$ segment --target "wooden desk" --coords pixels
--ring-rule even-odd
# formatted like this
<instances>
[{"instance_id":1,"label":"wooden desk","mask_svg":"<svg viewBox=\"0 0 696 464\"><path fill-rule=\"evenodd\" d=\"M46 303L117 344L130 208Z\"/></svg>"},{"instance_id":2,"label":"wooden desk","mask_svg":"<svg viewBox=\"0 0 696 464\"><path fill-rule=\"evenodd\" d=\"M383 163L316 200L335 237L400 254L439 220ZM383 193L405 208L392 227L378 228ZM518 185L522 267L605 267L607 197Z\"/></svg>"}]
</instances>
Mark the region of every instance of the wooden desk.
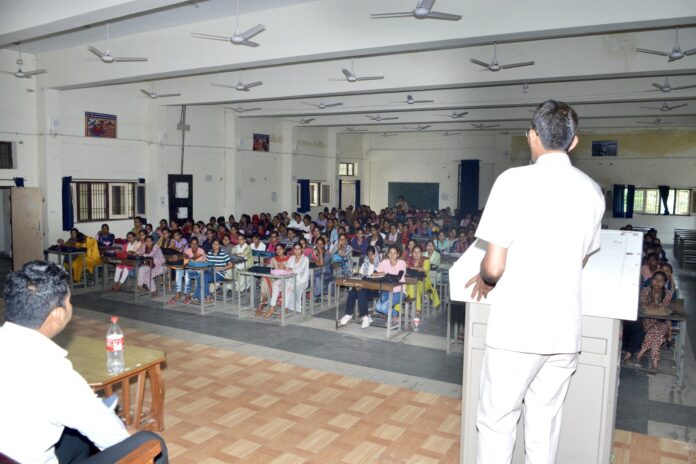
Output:
<instances>
[{"instance_id":1,"label":"wooden desk","mask_svg":"<svg viewBox=\"0 0 696 464\"><path fill-rule=\"evenodd\" d=\"M344 277L335 279L336 287L336 330L340 328L339 324L340 300L340 289L341 287L380 291L385 291L389 292L389 306L387 312L387 323L386 327L387 333L387 338L391 338L393 331L401 331L401 321L396 324L392 324L393 293L395 287L402 286L402 294L405 288L405 283L392 283L376 280L364 280L360 277ZM402 315L407 311L404 311L405 304L402 297ZM357 322L354 316L352 321Z\"/></svg>"},{"instance_id":2,"label":"wooden desk","mask_svg":"<svg viewBox=\"0 0 696 464\"><path fill-rule=\"evenodd\" d=\"M111 265L115 266L120 265L131 267L133 267L134 273L134 300L137 301L140 296L149 295L152 290L144 291L139 291L137 283L138 273L140 266L151 264L152 258L148 257L141 259L119 258L107 256L102 256L102 263L104 266ZM104 276L103 288L106 289L108 272L105 269Z\"/></svg>"},{"instance_id":3,"label":"wooden desk","mask_svg":"<svg viewBox=\"0 0 696 464\"><path fill-rule=\"evenodd\" d=\"M242 308L241 296L241 292L237 292L238 304L238 318L241 318L242 311L247 310L255 310L255 288L256 282L260 282L260 278L268 278L272 280L281 280L281 292L284 299L290 297L290 295L286 295L285 286L286 281L292 279L294 289L296 285L296 276L294 273L286 274L257 273L246 270L237 270L237 276L244 276L252 278L253 282L249 292L250 306L246 308ZM295 317L298 311L291 311L287 316L285 309L285 302L280 309L281 317L281 326L285 327L287 319ZM295 302L295 308L301 307L301 318L305 320L305 311L304 304L296 299ZM292 297L296 298L296 292L293 289ZM312 274L310 272L310 280ZM270 306L270 301L267 302ZM271 287L270 291L273 292ZM261 299L261 295L258 297Z\"/></svg>"},{"instance_id":4,"label":"wooden desk","mask_svg":"<svg viewBox=\"0 0 696 464\"><path fill-rule=\"evenodd\" d=\"M120 383L121 391L122 418L127 425L135 425L138 429L145 430L162 431L164 427L163 413L164 397L164 385L160 366L167 360L163 351L139 347L126 344L124 354L125 368L122 373L110 376L106 368L106 353L104 340L79 336L73 336L61 334L54 339L56 343L68 352L68 358L72 363L73 367L87 382L95 392L103 391L106 397L113 393L113 387ZM146 376L150 376L150 410L147 414L143 415L143 405L145 393ZM137 379L136 386L136 399L133 412L131 411L130 388L131 379Z\"/></svg>"},{"instance_id":5,"label":"wooden desk","mask_svg":"<svg viewBox=\"0 0 696 464\"><path fill-rule=\"evenodd\" d=\"M197 274L196 285L200 287L200 301L199 299L200 314L202 315L206 314L206 308L216 306L217 302L214 292L210 294L214 297L211 302L205 302L205 291L204 287L205 283L205 272L212 272L213 278L212 282L214 289L217 282L217 271L212 268L214 267L211 262L211 265L203 266L190 267L184 264L168 264L168 269L175 271L175 273L179 271L188 272L196 272ZM164 305L167 306L167 295L165 292L165 300ZM185 275L181 278L185 279Z\"/></svg>"},{"instance_id":6,"label":"wooden desk","mask_svg":"<svg viewBox=\"0 0 696 464\"><path fill-rule=\"evenodd\" d=\"M60 260L60 264L64 266L67 257L68 267L67 271L69 275L69 278L71 293L74 293L75 287L75 283L73 279L72 265L75 258L86 255L86 249L71 251L65 251L48 249L44 251L45 259L48 260L48 255L50 254L58 256ZM85 262L83 266L83 275L82 282L77 284L83 288L87 289L87 267Z\"/></svg>"}]
</instances>

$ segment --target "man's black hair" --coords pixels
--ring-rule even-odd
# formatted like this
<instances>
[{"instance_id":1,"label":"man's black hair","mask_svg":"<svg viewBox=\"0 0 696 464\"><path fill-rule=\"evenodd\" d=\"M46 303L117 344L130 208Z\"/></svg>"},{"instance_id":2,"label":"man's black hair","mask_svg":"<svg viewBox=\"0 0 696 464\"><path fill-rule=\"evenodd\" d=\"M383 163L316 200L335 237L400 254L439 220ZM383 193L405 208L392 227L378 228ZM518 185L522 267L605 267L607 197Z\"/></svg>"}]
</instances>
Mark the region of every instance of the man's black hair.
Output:
<instances>
[{"instance_id":1,"label":"man's black hair","mask_svg":"<svg viewBox=\"0 0 696 464\"><path fill-rule=\"evenodd\" d=\"M66 298L69 294L68 276L65 270L57 264L43 261L32 261L25 264L20 270L9 273L6 277L4 293L5 307L5 320L32 329L38 329L43 324L47 317L55 308L63 306Z\"/></svg>"},{"instance_id":2,"label":"man's black hair","mask_svg":"<svg viewBox=\"0 0 696 464\"><path fill-rule=\"evenodd\" d=\"M534 112L532 119L532 128L538 134L545 149L549 150L568 151L577 132L578 122L578 116L574 109L565 103L553 100L547 100L539 105Z\"/></svg>"}]
</instances>

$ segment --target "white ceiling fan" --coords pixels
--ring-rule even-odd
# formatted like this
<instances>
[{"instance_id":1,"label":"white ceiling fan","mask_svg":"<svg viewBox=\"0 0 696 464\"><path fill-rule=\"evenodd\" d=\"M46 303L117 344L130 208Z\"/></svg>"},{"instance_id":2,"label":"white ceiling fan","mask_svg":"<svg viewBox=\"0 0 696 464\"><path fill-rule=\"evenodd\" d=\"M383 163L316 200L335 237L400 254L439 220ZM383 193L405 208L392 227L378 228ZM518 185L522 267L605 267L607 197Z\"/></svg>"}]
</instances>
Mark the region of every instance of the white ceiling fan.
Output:
<instances>
[{"instance_id":1,"label":"white ceiling fan","mask_svg":"<svg viewBox=\"0 0 696 464\"><path fill-rule=\"evenodd\" d=\"M668 93L672 91L687 89L692 88L696 88L696 84L691 85L679 86L671 86L667 77L666 77L663 84L655 83L650 84L655 88L647 90L649 92L660 91L664 93Z\"/></svg>"},{"instance_id":2,"label":"white ceiling fan","mask_svg":"<svg viewBox=\"0 0 696 464\"><path fill-rule=\"evenodd\" d=\"M262 24L258 24L250 29L242 33L240 32L239 23L239 0L236 1L236 26L235 33L231 36L223 36L191 32L191 37L195 38L224 41L232 43L234 45L242 45L252 47L258 47L260 44L252 41L250 39L264 31L267 28Z\"/></svg>"},{"instance_id":3,"label":"white ceiling fan","mask_svg":"<svg viewBox=\"0 0 696 464\"><path fill-rule=\"evenodd\" d=\"M318 104L309 102L302 102L303 104L315 107L322 110L328 108L335 107L343 105L343 103L341 102L327 103L322 99Z\"/></svg>"},{"instance_id":4,"label":"white ceiling fan","mask_svg":"<svg viewBox=\"0 0 696 464\"><path fill-rule=\"evenodd\" d=\"M144 89L140 89L140 92L144 94L149 98L152 99L165 98L172 97L181 96L181 93L158 94L154 88L150 91Z\"/></svg>"},{"instance_id":5,"label":"white ceiling fan","mask_svg":"<svg viewBox=\"0 0 696 464\"><path fill-rule=\"evenodd\" d=\"M405 103L409 105L425 103L432 103L435 101L433 100L415 100L412 95L407 95L407 97L405 101L397 102L389 102L392 103Z\"/></svg>"},{"instance_id":6,"label":"white ceiling fan","mask_svg":"<svg viewBox=\"0 0 696 464\"><path fill-rule=\"evenodd\" d=\"M688 105L687 103L679 104L671 106L666 102L663 102L661 106L656 107L646 106L640 106L640 108L647 109L659 110L665 112L671 111L678 108L684 107Z\"/></svg>"},{"instance_id":7,"label":"white ceiling fan","mask_svg":"<svg viewBox=\"0 0 696 464\"><path fill-rule=\"evenodd\" d=\"M382 13L371 14L371 19L381 19L392 18L409 17L413 16L417 19L438 19L443 20L458 21L462 19L461 15L452 14L433 11L431 10L436 0L419 0L414 10L406 12Z\"/></svg>"},{"instance_id":8,"label":"white ceiling fan","mask_svg":"<svg viewBox=\"0 0 696 464\"><path fill-rule=\"evenodd\" d=\"M379 122L389 120L396 120L400 118L397 116L385 117L381 117L380 113L376 116L369 115L365 115L365 116L373 121Z\"/></svg>"},{"instance_id":9,"label":"white ceiling fan","mask_svg":"<svg viewBox=\"0 0 696 464\"><path fill-rule=\"evenodd\" d=\"M345 130L350 133L363 132L367 132L367 129L356 129L353 127L346 127Z\"/></svg>"},{"instance_id":10,"label":"white ceiling fan","mask_svg":"<svg viewBox=\"0 0 696 464\"><path fill-rule=\"evenodd\" d=\"M655 120L651 121L637 121L637 124L643 124L655 126L669 125L675 123L672 121L665 121L660 118L656 118Z\"/></svg>"},{"instance_id":11,"label":"white ceiling fan","mask_svg":"<svg viewBox=\"0 0 696 464\"><path fill-rule=\"evenodd\" d=\"M431 125L419 125L414 128L405 126L401 127L404 129L413 130L422 131L431 127Z\"/></svg>"},{"instance_id":12,"label":"white ceiling fan","mask_svg":"<svg viewBox=\"0 0 696 464\"><path fill-rule=\"evenodd\" d=\"M98 57L98 59L104 63L109 64L116 62L143 62L148 61L148 58L136 57L116 57L112 55L109 46L109 24L107 21L106 26L106 34L105 51L103 52L95 47L90 45L87 46L88 50L92 53Z\"/></svg>"},{"instance_id":13,"label":"white ceiling fan","mask_svg":"<svg viewBox=\"0 0 696 464\"><path fill-rule=\"evenodd\" d=\"M676 36L675 44L670 52L666 52L653 50L649 49L637 48L636 51L642 53L664 56L668 56L668 62L672 62L681 59L686 56L696 54L696 48L690 49L691 50L682 51L679 44L679 29L677 26L675 30Z\"/></svg>"},{"instance_id":14,"label":"white ceiling fan","mask_svg":"<svg viewBox=\"0 0 696 464\"><path fill-rule=\"evenodd\" d=\"M342 67L342 72L345 77L343 78L329 78L329 81L346 81L352 83L359 81L378 80L384 79L384 76L364 76L358 77L354 72L354 60L355 59L351 58L351 65L350 70Z\"/></svg>"},{"instance_id":15,"label":"white ceiling fan","mask_svg":"<svg viewBox=\"0 0 696 464\"><path fill-rule=\"evenodd\" d=\"M481 130L493 128L500 127L500 124L493 124L487 125L483 123L471 123L472 126L478 129L482 129Z\"/></svg>"},{"instance_id":16,"label":"white ceiling fan","mask_svg":"<svg viewBox=\"0 0 696 464\"><path fill-rule=\"evenodd\" d=\"M236 112L237 113L241 113L260 110L263 109L259 107L257 108L244 108L240 106L236 107L225 107L223 108L228 109Z\"/></svg>"},{"instance_id":17,"label":"white ceiling fan","mask_svg":"<svg viewBox=\"0 0 696 464\"><path fill-rule=\"evenodd\" d=\"M25 71L21 69L24 63L21 54L21 50L18 50L18 57L16 63L18 67L17 71L12 72L10 71L4 71L0 70L0 73L12 75L18 78L24 78L28 79L35 75L42 74L48 72L44 69L38 69L31 71Z\"/></svg>"},{"instance_id":18,"label":"white ceiling fan","mask_svg":"<svg viewBox=\"0 0 696 464\"><path fill-rule=\"evenodd\" d=\"M217 87L230 88L240 91L248 92L252 88L263 85L263 81L257 81L245 84L242 81L242 71L240 70L238 78L239 79L236 85L212 83L209 85Z\"/></svg>"},{"instance_id":19,"label":"white ceiling fan","mask_svg":"<svg viewBox=\"0 0 696 464\"><path fill-rule=\"evenodd\" d=\"M498 63L497 56L497 43L494 42L493 58L490 63L486 63L482 61L473 58L469 60L472 63L480 66L491 72L497 72L501 70L506 69L533 65L536 63L533 61L521 62L502 65Z\"/></svg>"},{"instance_id":20,"label":"white ceiling fan","mask_svg":"<svg viewBox=\"0 0 696 464\"><path fill-rule=\"evenodd\" d=\"M459 119L470 113L467 111L459 112L453 111L450 115L444 115L440 114L436 116L451 118L452 119Z\"/></svg>"},{"instance_id":21,"label":"white ceiling fan","mask_svg":"<svg viewBox=\"0 0 696 464\"><path fill-rule=\"evenodd\" d=\"M300 124L301 125L305 125L310 123L316 119L317 118L310 118L304 119L306 118L302 118L299 120L291 120L292 122L296 122Z\"/></svg>"}]
</instances>

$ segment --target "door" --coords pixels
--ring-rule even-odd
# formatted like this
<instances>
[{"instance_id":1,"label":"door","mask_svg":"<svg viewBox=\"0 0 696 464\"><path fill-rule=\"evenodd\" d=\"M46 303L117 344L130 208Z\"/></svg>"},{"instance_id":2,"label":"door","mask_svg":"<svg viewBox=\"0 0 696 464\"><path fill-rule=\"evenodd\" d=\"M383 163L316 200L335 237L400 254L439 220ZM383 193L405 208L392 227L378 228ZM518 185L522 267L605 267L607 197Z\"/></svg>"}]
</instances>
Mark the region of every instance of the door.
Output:
<instances>
[{"instance_id":1,"label":"door","mask_svg":"<svg viewBox=\"0 0 696 464\"><path fill-rule=\"evenodd\" d=\"M40 188L30 187L17 188L13 187L10 195L11 217L11 230L12 252L13 270L17 270L26 262L43 259L43 229L42 220L43 198Z\"/></svg>"},{"instance_id":2,"label":"door","mask_svg":"<svg viewBox=\"0 0 696 464\"><path fill-rule=\"evenodd\" d=\"M354 181L340 181L340 203L339 208L344 209L351 205L357 208L356 201L356 190Z\"/></svg>"},{"instance_id":3,"label":"door","mask_svg":"<svg viewBox=\"0 0 696 464\"><path fill-rule=\"evenodd\" d=\"M193 175L168 175L169 219L175 219L181 225L186 219L193 218L193 213L192 209L193 201Z\"/></svg>"}]
</instances>

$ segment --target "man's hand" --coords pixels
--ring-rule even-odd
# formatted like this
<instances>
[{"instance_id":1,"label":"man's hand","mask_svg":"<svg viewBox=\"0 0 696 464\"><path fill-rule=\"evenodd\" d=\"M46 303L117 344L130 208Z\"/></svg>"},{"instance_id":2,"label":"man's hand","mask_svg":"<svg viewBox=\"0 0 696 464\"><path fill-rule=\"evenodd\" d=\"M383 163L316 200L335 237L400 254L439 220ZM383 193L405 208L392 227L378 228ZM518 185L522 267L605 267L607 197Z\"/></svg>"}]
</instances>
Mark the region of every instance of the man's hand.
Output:
<instances>
[{"instance_id":1,"label":"man's hand","mask_svg":"<svg viewBox=\"0 0 696 464\"><path fill-rule=\"evenodd\" d=\"M465 288L468 288L473 285L471 297L477 300L475 301L480 301L482 297L486 298L488 294L494 287L486 284L480 274L477 274L466 283Z\"/></svg>"}]
</instances>

